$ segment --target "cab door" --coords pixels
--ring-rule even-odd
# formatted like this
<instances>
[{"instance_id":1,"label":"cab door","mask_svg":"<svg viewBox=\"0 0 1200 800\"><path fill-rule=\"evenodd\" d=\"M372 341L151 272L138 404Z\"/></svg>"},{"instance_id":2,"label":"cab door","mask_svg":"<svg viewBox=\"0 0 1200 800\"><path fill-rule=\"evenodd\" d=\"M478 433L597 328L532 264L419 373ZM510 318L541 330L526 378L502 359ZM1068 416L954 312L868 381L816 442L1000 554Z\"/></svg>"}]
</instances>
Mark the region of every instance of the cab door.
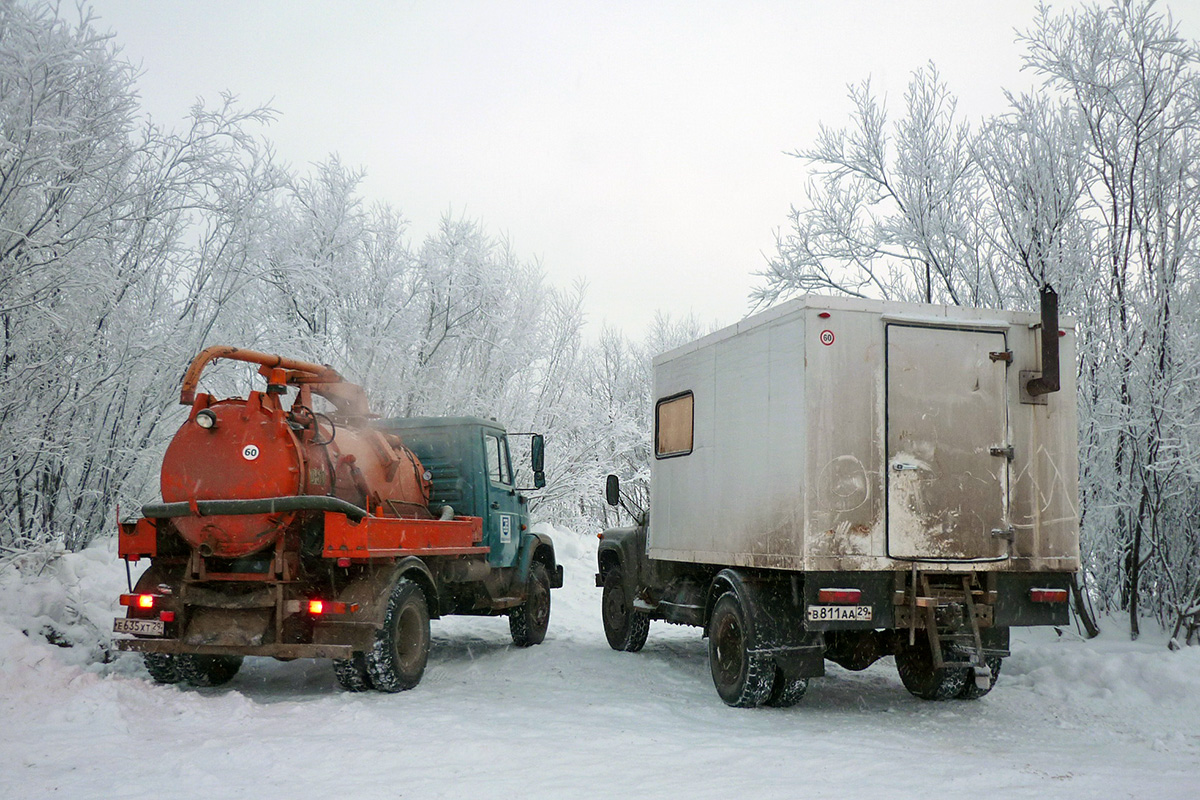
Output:
<instances>
[{"instance_id":1,"label":"cab door","mask_svg":"<svg viewBox=\"0 0 1200 800\"><path fill-rule=\"evenodd\" d=\"M515 565L521 537L522 508L515 490L509 450L506 436L502 431L484 429L483 434L483 443L485 458L486 503L485 542L490 548L489 563L495 567L510 567Z\"/></svg>"}]
</instances>

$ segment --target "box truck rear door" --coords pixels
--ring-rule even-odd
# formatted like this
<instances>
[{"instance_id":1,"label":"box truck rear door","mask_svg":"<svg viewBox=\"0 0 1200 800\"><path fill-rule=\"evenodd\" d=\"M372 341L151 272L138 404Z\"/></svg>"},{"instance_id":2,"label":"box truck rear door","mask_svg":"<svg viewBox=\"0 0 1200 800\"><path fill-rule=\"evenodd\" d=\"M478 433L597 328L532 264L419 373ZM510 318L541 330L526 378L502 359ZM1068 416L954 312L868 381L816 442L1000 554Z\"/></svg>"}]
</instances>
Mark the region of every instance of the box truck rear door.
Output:
<instances>
[{"instance_id":1,"label":"box truck rear door","mask_svg":"<svg viewBox=\"0 0 1200 800\"><path fill-rule=\"evenodd\" d=\"M888 553L893 558L942 561L1001 559L1007 557L1007 541L992 532L1007 529L1008 487L1006 361L990 355L1007 351L1004 331L963 330L891 324L887 325L887 439Z\"/></svg>"}]
</instances>

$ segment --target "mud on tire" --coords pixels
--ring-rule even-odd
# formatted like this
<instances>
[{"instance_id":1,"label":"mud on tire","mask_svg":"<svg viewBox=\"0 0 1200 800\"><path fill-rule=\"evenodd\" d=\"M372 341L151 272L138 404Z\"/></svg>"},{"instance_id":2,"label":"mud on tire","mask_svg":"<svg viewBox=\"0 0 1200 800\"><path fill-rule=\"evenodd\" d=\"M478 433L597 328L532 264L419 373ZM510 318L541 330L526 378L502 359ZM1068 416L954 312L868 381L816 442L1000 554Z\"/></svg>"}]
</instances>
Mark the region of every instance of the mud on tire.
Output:
<instances>
[{"instance_id":1,"label":"mud on tire","mask_svg":"<svg viewBox=\"0 0 1200 800\"><path fill-rule=\"evenodd\" d=\"M390 595L383 625L377 633L372 649L365 657L367 672L375 689L390 693L411 689L419 683L427 662L430 645L429 611L424 593L417 584L406 578L400 578Z\"/></svg>"},{"instance_id":2,"label":"mud on tire","mask_svg":"<svg viewBox=\"0 0 1200 800\"><path fill-rule=\"evenodd\" d=\"M334 659L333 664L333 671L340 688L350 692L363 692L374 688L367 666L366 655L362 653L357 653L349 659Z\"/></svg>"},{"instance_id":3,"label":"mud on tire","mask_svg":"<svg viewBox=\"0 0 1200 800\"><path fill-rule=\"evenodd\" d=\"M773 686L769 695L763 704L770 707L785 708L793 706L801 700L807 690L809 682L808 678L799 678L787 679L782 670L776 667Z\"/></svg>"},{"instance_id":4,"label":"mud on tire","mask_svg":"<svg viewBox=\"0 0 1200 800\"><path fill-rule=\"evenodd\" d=\"M633 608L626 598L623 583L623 573L620 567L614 566L609 569L604 578L602 598L602 621L607 640L611 648L618 651L637 652L642 649L647 639L650 625L650 615Z\"/></svg>"},{"instance_id":5,"label":"mud on tire","mask_svg":"<svg viewBox=\"0 0 1200 800\"><path fill-rule=\"evenodd\" d=\"M733 592L726 592L717 601L709 623L709 660L714 684L721 699L729 706L748 708L760 705L771 696L775 677L775 665L768 657L753 651L755 636L752 621Z\"/></svg>"},{"instance_id":6,"label":"mud on tire","mask_svg":"<svg viewBox=\"0 0 1200 800\"><path fill-rule=\"evenodd\" d=\"M175 655L166 653L143 653L144 664L148 672L155 683L164 684L176 684L182 680Z\"/></svg>"},{"instance_id":7,"label":"mud on tire","mask_svg":"<svg viewBox=\"0 0 1200 800\"><path fill-rule=\"evenodd\" d=\"M511 635L514 644L520 648L540 644L544 639L548 629L551 609L551 595L549 575L544 564L535 561L531 565L527 585L526 600L521 606L511 609L508 615Z\"/></svg>"},{"instance_id":8,"label":"mud on tire","mask_svg":"<svg viewBox=\"0 0 1200 800\"><path fill-rule=\"evenodd\" d=\"M968 674L962 690L956 696L961 699L972 700L978 699L989 693L994 686L998 678L1002 663L1002 658L995 656L985 656L985 662L991 673L988 688L980 688L975 682L973 675Z\"/></svg>"},{"instance_id":9,"label":"mud on tire","mask_svg":"<svg viewBox=\"0 0 1200 800\"><path fill-rule=\"evenodd\" d=\"M922 699L940 701L959 696L970 677L968 669L961 667L935 667L929 637L924 631L918 631L913 644L908 643L907 636L896 646L895 659L901 681L909 692ZM942 655L944 659L954 658L945 648Z\"/></svg>"},{"instance_id":10,"label":"mud on tire","mask_svg":"<svg viewBox=\"0 0 1200 800\"><path fill-rule=\"evenodd\" d=\"M204 688L220 686L229 682L238 672L243 662L243 656L217 655L179 654L176 658L176 667L179 678L196 687Z\"/></svg>"}]
</instances>

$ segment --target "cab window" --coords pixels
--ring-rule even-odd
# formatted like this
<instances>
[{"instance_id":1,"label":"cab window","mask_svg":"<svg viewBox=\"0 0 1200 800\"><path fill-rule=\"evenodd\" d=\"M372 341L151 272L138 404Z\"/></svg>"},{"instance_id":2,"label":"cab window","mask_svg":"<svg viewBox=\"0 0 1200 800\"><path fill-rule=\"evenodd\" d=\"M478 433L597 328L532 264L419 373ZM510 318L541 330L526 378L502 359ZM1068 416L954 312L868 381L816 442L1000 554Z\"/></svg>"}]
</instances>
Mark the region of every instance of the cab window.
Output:
<instances>
[{"instance_id":1,"label":"cab window","mask_svg":"<svg viewBox=\"0 0 1200 800\"><path fill-rule=\"evenodd\" d=\"M485 441L487 470L490 482L508 485L512 485L512 480L507 442L506 438L489 433L485 433L484 437Z\"/></svg>"}]
</instances>

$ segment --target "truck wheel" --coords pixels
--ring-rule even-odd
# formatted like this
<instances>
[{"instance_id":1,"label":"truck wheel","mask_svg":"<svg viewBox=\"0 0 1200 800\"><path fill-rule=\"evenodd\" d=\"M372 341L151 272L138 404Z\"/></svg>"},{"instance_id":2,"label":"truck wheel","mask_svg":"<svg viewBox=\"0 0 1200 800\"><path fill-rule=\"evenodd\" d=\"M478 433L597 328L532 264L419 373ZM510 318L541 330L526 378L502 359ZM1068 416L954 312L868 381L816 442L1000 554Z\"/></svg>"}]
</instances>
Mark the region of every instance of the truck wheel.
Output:
<instances>
[{"instance_id":1,"label":"truck wheel","mask_svg":"<svg viewBox=\"0 0 1200 800\"><path fill-rule=\"evenodd\" d=\"M990 678L987 688L980 688L975 682L973 675L968 673L963 687L957 696L961 699L971 700L978 699L989 693L996 683L1001 668L1002 658L995 656L985 656L985 662L990 671Z\"/></svg>"},{"instance_id":2,"label":"truck wheel","mask_svg":"<svg viewBox=\"0 0 1200 800\"><path fill-rule=\"evenodd\" d=\"M919 631L912 646L908 642L907 637L903 637L896 649L895 659L899 675L906 689L914 695L922 699L939 701L957 697L968 679L968 670L961 667L951 667L935 668L928 635L923 631ZM950 652L943 650L944 657L950 656Z\"/></svg>"},{"instance_id":3,"label":"truck wheel","mask_svg":"<svg viewBox=\"0 0 1200 800\"><path fill-rule=\"evenodd\" d=\"M764 704L771 707L786 708L795 705L805 694L809 683L808 678L795 678L788 680L780 669L776 667L773 687Z\"/></svg>"},{"instance_id":4,"label":"truck wheel","mask_svg":"<svg viewBox=\"0 0 1200 800\"><path fill-rule=\"evenodd\" d=\"M545 566L539 561L531 564L525 603L509 612L510 633L515 646L525 647L541 643L544 639L548 629L551 607L550 580Z\"/></svg>"},{"instance_id":5,"label":"truck wheel","mask_svg":"<svg viewBox=\"0 0 1200 800\"><path fill-rule=\"evenodd\" d=\"M746 708L760 706L771 694L775 675L773 662L751 649L754 636L752 622L734 592L726 592L717 600L709 625L709 656L711 672L718 694L727 705Z\"/></svg>"},{"instance_id":6,"label":"truck wheel","mask_svg":"<svg viewBox=\"0 0 1200 800\"><path fill-rule=\"evenodd\" d=\"M430 621L427 603L423 592L417 584L402 577L397 583L389 599L383 626L377 633L373 647L365 659L368 674L371 682L377 690L392 693L413 688L419 683L426 665L430 646Z\"/></svg>"},{"instance_id":7,"label":"truck wheel","mask_svg":"<svg viewBox=\"0 0 1200 800\"><path fill-rule=\"evenodd\" d=\"M340 687L348 692L361 692L371 690L373 686L367 666L366 657L363 653L357 653L349 659L334 659L333 664L334 675Z\"/></svg>"},{"instance_id":8,"label":"truck wheel","mask_svg":"<svg viewBox=\"0 0 1200 800\"><path fill-rule=\"evenodd\" d=\"M639 652L647 640L650 623L650 615L635 609L626 601L622 570L617 566L613 566L607 572L604 579L602 597L602 620L605 633L610 647L618 651Z\"/></svg>"},{"instance_id":9,"label":"truck wheel","mask_svg":"<svg viewBox=\"0 0 1200 800\"><path fill-rule=\"evenodd\" d=\"M226 684L237 674L243 661L243 656L181 654L176 657L177 670L181 679L196 687L214 687Z\"/></svg>"},{"instance_id":10,"label":"truck wheel","mask_svg":"<svg viewBox=\"0 0 1200 800\"><path fill-rule=\"evenodd\" d=\"M182 680L176 660L176 656L166 653L143 653L143 660L146 668L154 682L161 684L176 684Z\"/></svg>"}]
</instances>

